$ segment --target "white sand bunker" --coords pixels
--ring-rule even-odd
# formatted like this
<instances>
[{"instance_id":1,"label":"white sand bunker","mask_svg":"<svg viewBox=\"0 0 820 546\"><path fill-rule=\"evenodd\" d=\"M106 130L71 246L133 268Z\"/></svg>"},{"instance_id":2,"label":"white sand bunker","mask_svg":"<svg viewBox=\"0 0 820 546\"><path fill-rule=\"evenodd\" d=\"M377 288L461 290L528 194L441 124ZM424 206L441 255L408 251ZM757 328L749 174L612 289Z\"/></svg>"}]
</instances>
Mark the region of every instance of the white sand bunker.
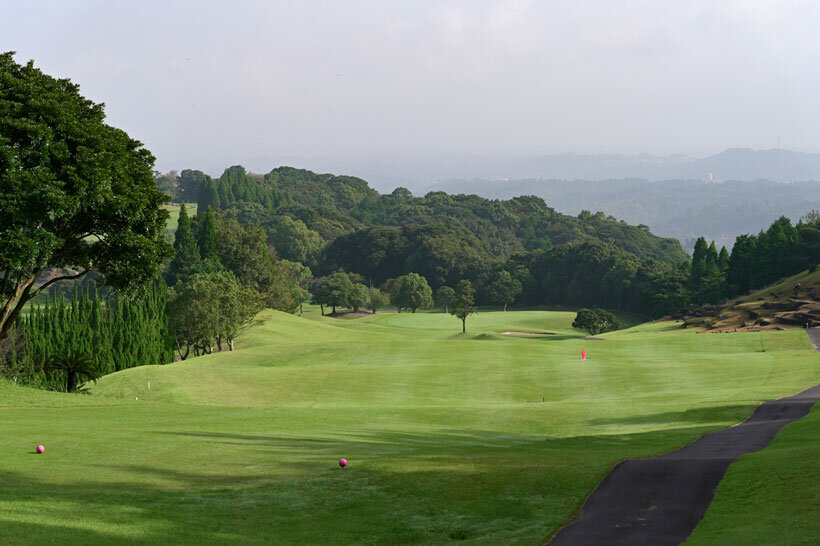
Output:
<instances>
[{"instance_id":1,"label":"white sand bunker","mask_svg":"<svg viewBox=\"0 0 820 546\"><path fill-rule=\"evenodd\" d=\"M534 332L512 331L505 331L500 333L503 335L524 336L545 336L556 335L555 333L549 332Z\"/></svg>"}]
</instances>

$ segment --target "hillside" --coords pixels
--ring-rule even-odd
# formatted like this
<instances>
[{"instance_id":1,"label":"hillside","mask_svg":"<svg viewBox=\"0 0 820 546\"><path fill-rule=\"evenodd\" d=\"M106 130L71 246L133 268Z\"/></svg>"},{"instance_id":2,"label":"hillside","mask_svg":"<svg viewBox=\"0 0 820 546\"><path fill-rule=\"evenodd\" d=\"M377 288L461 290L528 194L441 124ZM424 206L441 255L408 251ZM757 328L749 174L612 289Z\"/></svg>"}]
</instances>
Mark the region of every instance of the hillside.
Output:
<instances>
[{"instance_id":1,"label":"hillside","mask_svg":"<svg viewBox=\"0 0 820 546\"><path fill-rule=\"evenodd\" d=\"M696 238L702 236L716 241L717 245L731 248L738 234L755 233L781 216L787 216L795 221L809 211L820 208L820 181L805 181L785 183L763 180L730 180L718 183L706 181L701 176L696 179L672 178L656 181L634 178L616 179L611 176L601 180L567 179L451 180L434 185L428 189L456 193L468 191L490 199L508 199L520 195L534 195L543 198L552 208L565 214L576 215L584 210L601 211L635 225L643 224L659 236L677 238L690 252Z\"/></svg>"},{"instance_id":2,"label":"hillside","mask_svg":"<svg viewBox=\"0 0 820 546\"><path fill-rule=\"evenodd\" d=\"M690 317L685 320L687 326L699 326L715 332L777 330L791 328L820 327L820 268L812 273L805 271L745 296L734 299L731 303L712 308L707 307L696 317ZM794 296L794 287L799 284L800 288L798 295Z\"/></svg>"},{"instance_id":3,"label":"hillside","mask_svg":"<svg viewBox=\"0 0 820 546\"><path fill-rule=\"evenodd\" d=\"M257 222L264 226L272 226L282 214L294 217L321 236L325 245L333 243L336 238L367 228L386 226L401 227L435 224L468 231L476 237L486 252L496 258L505 258L516 252L546 250L561 244L588 241L601 241L623 249L643 260L650 259L675 264L687 259L677 240L654 236L645 226L633 226L612 216L584 213L576 217L559 213L542 199L535 197L517 197L506 200L492 200L468 194L449 195L443 192L432 192L422 197L414 197L407 189L399 188L389 194L379 194L363 180L355 177L316 173L284 166L274 169L263 177L249 174L240 165L228 168L220 178L209 182L200 194L198 209L201 215L210 207L230 211L241 221Z\"/></svg>"}]
</instances>

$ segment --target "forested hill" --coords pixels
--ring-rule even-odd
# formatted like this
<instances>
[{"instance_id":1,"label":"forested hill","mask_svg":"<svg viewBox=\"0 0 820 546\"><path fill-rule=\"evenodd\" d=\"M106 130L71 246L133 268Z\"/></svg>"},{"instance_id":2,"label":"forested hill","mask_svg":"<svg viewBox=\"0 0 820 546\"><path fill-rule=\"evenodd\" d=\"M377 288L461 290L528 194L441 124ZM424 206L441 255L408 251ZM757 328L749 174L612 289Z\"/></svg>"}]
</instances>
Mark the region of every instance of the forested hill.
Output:
<instances>
[{"instance_id":1,"label":"forested hill","mask_svg":"<svg viewBox=\"0 0 820 546\"><path fill-rule=\"evenodd\" d=\"M367 239L381 237L385 233L369 229L384 226L403 228L414 237L421 233L415 226L436 226L435 237L443 246L449 238L490 257L505 259L516 252L546 250L567 243L600 241L624 250L643 260L650 259L675 264L688 259L677 239L655 237L645 226L633 226L602 213L592 214L584 210L576 217L558 213L541 198L529 196L503 200L488 199L473 195L449 195L443 192L432 192L422 197L414 197L407 189L399 188L387 195L379 194L363 180L355 177L320 174L289 167L279 167L263 176L248 173L240 166L229 167L218 180L205 177L198 199L198 211L203 214L209 208L228 210L242 222L257 222L266 227L278 249L294 245L293 238L303 237L319 244L306 244L302 256L285 256L317 266L320 261L319 252L342 236L360 232L356 237L342 239L335 246L355 240L364 245ZM333 266L349 270L351 265L340 261L341 252L330 257ZM297 224L282 227L286 217Z\"/></svg>"},{"instance_id":2,"label":"forested hill","mask_svg":"<svg viewBox=\"0 0 820 546\"><path fill-rule=\"evenodd\" d=\"M736 237L741 234L755 233L781 216L798 218L811 210L820 209L820 180L783 183L764 180L728 181L717 183L683 179L656 181L641 179L574 180L537 179L514 180L451 180L431 186L428 190L455 193L469 191L490 199L508 199L518 195L536 195L543 198L556 210L575 215L582 210L603 210L631 223L648 225L654 234L679 239L686 249L691 251L697 238L703 236L721 246L731 247Z\"/></svg>"}]
</instances>

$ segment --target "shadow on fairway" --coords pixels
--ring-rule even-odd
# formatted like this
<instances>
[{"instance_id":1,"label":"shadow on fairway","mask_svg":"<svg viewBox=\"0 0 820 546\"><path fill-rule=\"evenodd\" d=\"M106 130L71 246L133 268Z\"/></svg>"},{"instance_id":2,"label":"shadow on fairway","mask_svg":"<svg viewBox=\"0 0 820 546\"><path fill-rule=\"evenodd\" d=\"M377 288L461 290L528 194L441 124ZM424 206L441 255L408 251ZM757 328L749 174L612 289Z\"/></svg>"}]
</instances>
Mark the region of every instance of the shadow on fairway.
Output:
<instances>
[{"instance_id":1,"label":"shadow on fairway","mask_svg":"<svg viewBox=\"0 0 820 546\"><path fill-rule=\"evenodd\" d=\"M593 419L587 422L594 425L635 425L681 423L685 422L706 424L724 419L728 421L736 420L738 415L750 413L755 405L751 404L738 404L736 405L699 408L690 409L679 412L664 412L615 418L603 418Z\"/></svg>"},{"instance_id":2,"label":"shadow on fairway","mask_svg":"<svg viewBox=\"0 0 820 546\"><path fill-rule=\"evenodd\" d=\"M186 468L131 464L105 466L116 471L117 480L101 480L88 466L70 487L60 480L36 480L29 474L0 471L0 543L52 543L58 539L61 544L155 544L322 543L335 544L382 543L442 543L457 540L503 543L540 543L566 521L610 469L623 458L649 457L689 443L717 426L705 425L639 433L558 438L477 430L442 430L426 434L378 430L364 433L338 432L339 437L319 438L235 433L228 431L153 431L159 437L182 436L204 444L218 442L269 452L271 465L246 470L242 467L196 466ZM334 467L341 454L351 462L342 473Z\"/></svg>"}]
</instances>

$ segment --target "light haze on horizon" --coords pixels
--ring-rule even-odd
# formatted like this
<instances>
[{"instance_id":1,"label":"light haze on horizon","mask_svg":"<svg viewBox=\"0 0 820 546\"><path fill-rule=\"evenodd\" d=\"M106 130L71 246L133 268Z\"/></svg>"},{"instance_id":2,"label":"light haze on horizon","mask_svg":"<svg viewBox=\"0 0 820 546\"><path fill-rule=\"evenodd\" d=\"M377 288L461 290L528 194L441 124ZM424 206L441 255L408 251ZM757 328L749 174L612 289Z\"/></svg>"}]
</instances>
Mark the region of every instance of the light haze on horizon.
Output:
<instances>
[{"instance_id":1,"label":"light haze on horizon","mask_svg":"<svg viewBox=\"0 0 820 546\"><path fill-rule=\"evenodd\" d=\"M72 2L0 2L0 51L16 50L18 63L32 59L45 73L78 82L85 97L106 103L107 121L140 140L156 155L158 170L197 168L217 174L227 165L242 164L259 171L300 160L309 169L313 157L376 162L426 157L489 155L512 157L561 153L633 153L707 155L731 147L775 148L820 152L820 32L820 3L793 1L543 1L352 1L138 2L87 0Z\"/></svg>"}]
</instances>

